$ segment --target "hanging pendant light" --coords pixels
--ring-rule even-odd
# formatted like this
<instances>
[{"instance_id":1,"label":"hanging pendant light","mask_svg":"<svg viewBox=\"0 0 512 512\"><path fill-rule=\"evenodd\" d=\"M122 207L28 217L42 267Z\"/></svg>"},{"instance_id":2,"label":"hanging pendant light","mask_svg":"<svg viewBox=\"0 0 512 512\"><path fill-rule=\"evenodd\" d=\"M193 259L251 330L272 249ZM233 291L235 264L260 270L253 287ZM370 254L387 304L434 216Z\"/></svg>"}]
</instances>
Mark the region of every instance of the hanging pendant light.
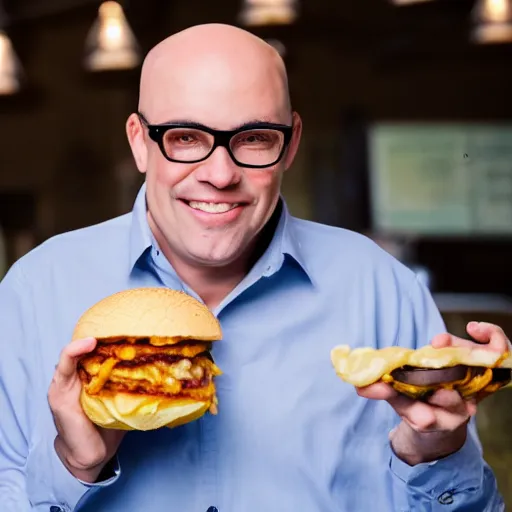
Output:
<instances>
[{"instance_id":1,"label":"hanging pendant light","mask_svg":"<svg viewBox=\"0 0 512 512\"><path fill-rule=\"evenodd\" d=\"M478 0L472 14L475 25L473 30L472 37L475 42L483 44L512 42L512 0Z\"/></svg>"},{"instance_id":2,"label":"hanging pendant light","mask_svg":"<svg viewBox=\"0 0 512 512\"><path fill-rule=\"evenodd\" d=\"M21 73L21 67L18 59L15 53L10 39L6 33L2 30L0 30L0 95L12 95L19 91L21 86L21 81L20 77Z\"/></svg>"},{"instance_id":3,"label":"hanging pendant light","mask_svg":"<svg viewBox=\"0 0 512 512\"><path fill-rule=\"evenodd\" d=\"M296 19L298 15L297 0L245 0L240 16L240 20L243 25L248 26L279 25L283 25L292 24Z\"/></svg>"},{"instance_id":4,"label":"hanging pendant light","mask_svg":"<svg viewBox=\"0 0 512 512\"><path fill-rule=\"evenodd\" d=\"M86 55L85 62L86 68L92 71L117 70L134 68L139 65L141 58L137 42L125 16L123 9L119 3L114 1L104 1L99 8L98 15L88 35L86 43Z\"/></svg>"},{"instance_id":5,"label":"hanging pendant light","mask_svg":"<svg viewBox=\"0 0 512 512\"><path fill-rule=\"evenodd\" d=\"M433 0L391 0L391 3L398 6L409 5L423 3L430 2Z\"/></svg>"}]
</instances>

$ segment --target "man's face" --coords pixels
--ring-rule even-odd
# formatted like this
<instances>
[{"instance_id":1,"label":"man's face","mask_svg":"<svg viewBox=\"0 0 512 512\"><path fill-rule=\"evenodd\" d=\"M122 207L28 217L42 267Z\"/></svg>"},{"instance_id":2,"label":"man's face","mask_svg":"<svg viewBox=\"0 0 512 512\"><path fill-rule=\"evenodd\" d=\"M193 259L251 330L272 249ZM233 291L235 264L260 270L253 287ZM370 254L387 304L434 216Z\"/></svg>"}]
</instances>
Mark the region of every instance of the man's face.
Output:
<instances>
[{"instance_id":1,"label":"man's face","mask_svg":"<svg viewBox=\"0 0 512 512\"><path fill-rule=\"evenodd\" d=\"M300 119L294 115L295 127L291 142L281 161L269 168L260 169L242 168L234 163L225 148L219 147L206 160L196 163L174 163L166 159L155 142L149 138L147 128L142 125L140 136L144 138L146 162L146 179L149 222L160 244L165 243L174 255L192 265L224 266L244 255L272 214L278 200L283 172L291 163L296 152L300 131ZM293 117L283 107L285 103L278 85L261 73L236 73L227 68L223 77L214 66L206 66L191 80L185 80L180 76L173 76L162 90L160 98L154 98L143 112L150 124L190 121L218 130L230 130L250 122L259 121L290 125Z\"/></svg>"}]
</instances>

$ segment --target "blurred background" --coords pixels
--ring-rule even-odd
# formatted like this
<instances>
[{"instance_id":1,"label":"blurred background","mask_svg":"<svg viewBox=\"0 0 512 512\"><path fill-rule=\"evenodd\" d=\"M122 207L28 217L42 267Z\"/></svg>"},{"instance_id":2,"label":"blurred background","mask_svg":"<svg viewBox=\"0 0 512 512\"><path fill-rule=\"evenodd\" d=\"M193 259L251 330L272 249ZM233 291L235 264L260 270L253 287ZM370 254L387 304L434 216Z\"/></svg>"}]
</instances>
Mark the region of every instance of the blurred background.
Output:
<instances>
[{"instance_id":1,"label":"blurred background","mask_svg":"<svg viewBox=\"0 0 512 512\"><path fill-rule=\"evenodd\" d=\"M512 63L512 0L224 0L220 1L124 0L118 3L93 0L0 0L0 277L13 262L37 244L58 233L102 221L130 210L141 180L133 162L123 127L127 116L136 109L141 58L156 42L177 31L204 22L223 22L242 26L269 41L282 53L288 68L293 105L304 120L304 138L294 169L285 176L284 194L294 215L365 233L416 271L430 287L450 330L462 336L468 320L484 320L499 323L512 335ZM501 489L512 506L512 445L508 428L512 415L508 389L484 401L477 417L486 457L498 475Z\"/></svg>"}]
</instances>

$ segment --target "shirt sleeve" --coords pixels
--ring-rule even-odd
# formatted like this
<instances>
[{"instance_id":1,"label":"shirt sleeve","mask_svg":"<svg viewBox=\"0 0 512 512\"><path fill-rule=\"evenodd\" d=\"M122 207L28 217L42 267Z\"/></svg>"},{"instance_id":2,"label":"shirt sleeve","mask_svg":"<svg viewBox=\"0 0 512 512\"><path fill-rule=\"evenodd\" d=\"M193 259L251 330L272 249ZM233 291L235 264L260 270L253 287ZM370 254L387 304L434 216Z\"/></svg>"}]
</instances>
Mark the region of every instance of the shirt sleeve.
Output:
<instances>
[{"instance_id":1,"label":"shirt sleeve","mask_svg":"<svg viewBox=\"0 0 512 512\"><path fill-rule=\"evenodd\" d=\"M391 476L394 511L415 511L450 512L476 510L483 512L498 512L505 510L503 501L498 491L495 476L483 458L482 451L474 421L471 421L466 442L459 451L445 458L436 461L410 466L398 458L390 448L389 470ZM447 331L441 316L428 289L416 279L408 295L402 298L400 328L397 344L414 348L426 345L435 335Z\"/></svg>"},{"instance_id":2,"label":"shirt sleeve","mask_svg":"<svg viewBox=\"0 0 512 512\"><path fill-rule=\"evenodd\" d=\"M113 478L97 484L85 484L76 479L63 465L54 449L55 429L53 423L40 425L42 429L35 436L33 431L36 420L36 408L31 397L36 396L36 386L41 386L41 373L37 367L38 335L29 285L21 272L18 261L9 271L0 283L0 323L2 331L0 338L0 498L2 512L23 512L35 509L50 510L51 505L67 512L75 509L76 505L98 489L117 480L120 471L117 465Z\"/></svg>"}]
</instances>

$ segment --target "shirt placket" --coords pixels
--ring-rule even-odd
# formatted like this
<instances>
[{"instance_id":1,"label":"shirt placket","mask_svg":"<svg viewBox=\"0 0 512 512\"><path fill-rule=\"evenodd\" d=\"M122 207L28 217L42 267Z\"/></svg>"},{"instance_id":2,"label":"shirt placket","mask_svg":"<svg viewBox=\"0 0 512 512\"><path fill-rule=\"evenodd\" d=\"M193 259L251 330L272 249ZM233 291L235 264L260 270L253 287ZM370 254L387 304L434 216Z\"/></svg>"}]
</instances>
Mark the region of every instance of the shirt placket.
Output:
<instances>
[{"instance_id":1,"label":"shirt placket","mask_svg":"<svg viewBox=\"0 0 512 512\"><path fill-rule=\"evenodd\" d=\"M218 492L218 470L217 466L219 456L217 431L214 421L216 417L212 417L207 413L204 417L199 420L201 422L200 435L200 454L203 468L201 481L198 512L212 512L216 511L221 512L218 502L219 493Z\"/></svg>"}]
</instances>

